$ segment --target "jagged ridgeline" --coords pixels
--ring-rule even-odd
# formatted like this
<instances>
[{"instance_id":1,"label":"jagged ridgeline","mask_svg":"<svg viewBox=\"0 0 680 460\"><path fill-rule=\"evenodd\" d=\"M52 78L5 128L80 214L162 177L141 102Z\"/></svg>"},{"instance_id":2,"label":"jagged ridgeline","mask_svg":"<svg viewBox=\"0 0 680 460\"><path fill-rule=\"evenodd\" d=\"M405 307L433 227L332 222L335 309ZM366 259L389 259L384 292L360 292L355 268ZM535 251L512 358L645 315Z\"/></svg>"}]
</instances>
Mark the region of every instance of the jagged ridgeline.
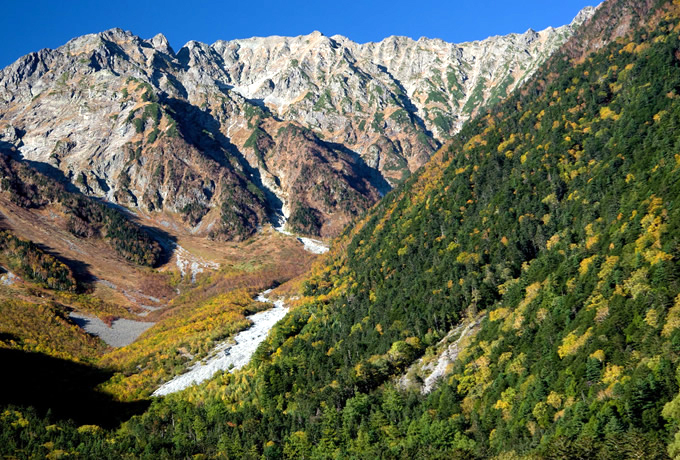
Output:
<instances>
[{"instance_id":1,"label":"jagged ridgeline","mask_svg":"<svg viewBox=\"0 0 680 460\"><path fill-rule=\"evenodd\" d=\"M674 437L680 426L677 371L680 348L680 212L676 204L680 191L680 8L671 1L610 0L522 91L469 123L424 169L386 197L370 215L345 233L325 266L319 266L304 285L298 305L275 329L246 370L219 377L207 385L154 402L148 412L125 423L117 433L63 426L59 432L31 414L6 411L1 417L4 449L44 454L48 446L97 457L138 456L256 458L661 458L680 453ZM407 372L419 356L435 362L439 349L456 343L459 352L432 393L421 394L418 370ZM462 324L468 332L464 339L448 333Z\"/></svg>"},{"instance_id":2,"label":"jagged ridgeline","mask_svg":"<svg viewBox=\"0 0 680 460\"><path fill-rule=\"evenodd\" d=\"M360 45L340 36L326 37L317 32L306 36L258 38L217 42L211 46L192 41L176 53L161 34L147 41L118 29L77 38L58 49L29 54L0 72L0 140L17 146L26 159L52 166L85 194L99 197L161 219L175 220L193 234L218 239L244 240L266 222L287 219L289 229L304 234L334 236L379 200L380 196L422 166L437 148L486 103L494 104L523 82L593 13L588 7L570 25L457 45L438 40L391 37L381 42Z\"/></svg>"},{"instance_id":3,"label":"jagged ridgeline","mask_svg":"<svg viewBox=\"0 0 680 460\"><path fill-rule=\"evenodd\" d=\"M124 434L149 430L148 442L181 456L206 451L236 457L255 453L273 457L487 457L510 452L556 457L664 457L679 420L675 404L664 407L678 393L677 370L680 315L680 241L678 127L680 122L679 15L669 1L652 10L646 3L606 2L589 27L611 26L611 31L629 33L573 64L561 54L520 94L471 123L416 177L385 198L374 213L346 236L346 249L306 283L305 301L278 326L248 372L219 379L206 389L193 390L186 397L201 404L189 407L179 397L155 404L147 415L129 422ZM401 375L419 354L427 354L457 323L483 319L436 390L428 395L396 389L392 379ZM194 427L172 425L171 411L188 411ZM168 439L193 432L202 440L174 444Z\"/></svg>"}]
</instances>

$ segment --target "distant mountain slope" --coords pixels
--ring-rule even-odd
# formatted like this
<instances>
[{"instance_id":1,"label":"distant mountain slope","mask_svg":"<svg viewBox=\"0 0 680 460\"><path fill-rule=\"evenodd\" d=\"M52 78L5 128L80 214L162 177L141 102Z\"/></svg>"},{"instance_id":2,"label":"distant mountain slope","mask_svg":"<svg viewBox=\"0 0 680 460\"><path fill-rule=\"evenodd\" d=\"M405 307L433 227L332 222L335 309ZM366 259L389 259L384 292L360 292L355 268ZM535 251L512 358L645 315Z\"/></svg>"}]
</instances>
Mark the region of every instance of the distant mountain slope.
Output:
<instances>
[{"instance_id":1,"label":"distant mountain slope","mask_svg":"<svg viewBox=\"0 0 680 460\"><path fill-rule=\"evenodd\" d=\"M588 40L572 42L518 94L472 121L434 157L429 165L380 202L372 213L346 233L328 260L303 285L298 307L279 325L246 371L218 378L206 386L156 403L147 414L130 422L119 435L128 442L145 432L139 452L148 444L180 456L200 454L231 457L328 458L664 458L679 452L672 439L680 424L677 400L680 326L680 214L677 203L680 192L680 136L680 9L673 1L643 2L609 0L585 27L582 37L592 37L593 30L611 30L595 48ZM398 389L394 383L419 356L435 360L437 347L456 325L477 323L436 390L428 395ZM172 411L183 411L183 427L173 421Z\"/></svg>"},{"instance_id":2,"label":"distant mountain slope","mask_svg":"<svg viewBox=\"0 0 680 460\"><path fill-rule=\"evenodd\" d=\"M102 203L73 191L69 191L60 183L40 173L25 163L12 158L17 152L0 150L0 204L12 204L21 208L38 211L48 209L52 212L55 230L59 227L63 227L76 238L89 239L102 239L116 252L125 259L138 265L153 266L157 265L161 257L161 246L144 230L138 225L130 221L122 211L109 207ZM0 216L5 226L12 226L16 216L6 215L0 210Z\"/></svg>"},{"instance_id":3,"label":"distant mountain slope","mask_svg":"<svg viewBox=\"0 0 680 460\"><path fill-rule=\"evenodd\" d=\"M117 29L76 38L60 48L29 54L0 72L0 141L17 146L25 159L43 164L43 170L71 182L84 193L148 213L166 211L196 234L219 239L245 239L264 223L286 217L292 231L331 237L378 200L380 196L427 161L434 150L483 104L496 102L524 80L594 11L586 8L570 26L458 45L438 40L391 38L376 44L358 45L342 37L327 38L317 33L301 37L239 40L208 45L192 41L175 53L161 34L147 41Z\"/></svg>"},{"instance_id":4,"label":"distant mountain slope","mask_svg":"<svg viewBox=\"0 0 680 460\"><path fill-rule=\"evenodd\" d=\"M285 119L297 120L331 138L365 154L381 133L382 118L375 126L358 127L364 122L383 117L390 130L398 131L397 126L389 126L390 117L399 124L423 124L439 140L446 139L459 130L462 123L488 102L495 103L525 81L596 9L587 6L570 25L537 32L530 29L526 33L492 37L481 41L455 44L436 39L422 38L416 41L409 38L392 36L378 43L358 44L342 36L325 37L318 32L302 37L274 37L216 42L211 48L222 58L232 90L249 99L261 100L275 113ZM402 148L400 152L404 158L422 164L422 159ZM393 143L396 132L388 136Z\"/></svg>"}]
</instances>

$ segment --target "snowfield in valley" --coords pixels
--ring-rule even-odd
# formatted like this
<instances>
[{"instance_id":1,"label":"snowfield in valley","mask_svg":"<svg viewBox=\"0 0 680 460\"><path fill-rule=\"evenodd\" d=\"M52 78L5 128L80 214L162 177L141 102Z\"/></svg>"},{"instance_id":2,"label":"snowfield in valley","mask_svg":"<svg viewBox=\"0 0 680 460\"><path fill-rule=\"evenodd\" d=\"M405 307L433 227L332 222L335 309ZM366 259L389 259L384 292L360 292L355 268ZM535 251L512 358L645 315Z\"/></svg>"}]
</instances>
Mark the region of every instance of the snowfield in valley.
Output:
<instances>
[{"instance_id":1,"label":"snowfield in valley","mask_svg":"<svg viewBox=\"0 0 680 460\"><path fill-rule=\"evenodd\" d=\"M247 317L254 323L251 327L239 333L231 339L221 342L206 359L193 365L187 372L176 377L162 385L154 392L152 396L161 396L180 391L209 379L219 372L227 370L232 372L245 366L250 360L260 343L264 341L272 327L286 315L288 311L282 300L271 301L265 296L271 291L266 291L256 297L256 301L271 303L275 306L272 309L257 313Z\"/></svg>"}]
</instances>

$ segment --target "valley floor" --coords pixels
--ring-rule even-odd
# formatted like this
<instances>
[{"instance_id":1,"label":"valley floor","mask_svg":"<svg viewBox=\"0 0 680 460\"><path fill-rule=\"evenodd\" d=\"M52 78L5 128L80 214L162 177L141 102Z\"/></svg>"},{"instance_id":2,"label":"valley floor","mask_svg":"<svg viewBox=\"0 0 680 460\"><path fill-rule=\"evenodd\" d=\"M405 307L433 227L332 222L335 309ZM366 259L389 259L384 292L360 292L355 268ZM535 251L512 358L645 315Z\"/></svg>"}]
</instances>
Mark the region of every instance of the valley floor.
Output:
<instances>
[{"instance_id":1,"label":"valley floor","mask_svg":"<svg viewBox=\"0 0 680 460\"><path fill-rule=\"evenodd\" d=\"M123 347L132 343L144 332L153 326L156 323L138 321L121 318L113 320L110 326L97 317L90 316L75 312L71 312L69 316L73 321L76 324L89 334L99 337L107 344L113 347Z\"/></svg>"},{"instance_id":2,"label":"valley floor","mask_svg":"<svg viewBox=\"0 0 680 460\"><path fill-rule=\"evenodd\" d=\"M219 343L209 354L208 358L193 365L187 372L176 377L160 386L153 394L153 396L162 396L179 391L209 379L222 370L232 372L241 368L247 364L259 345L265 340L271 328L289 312L282 300L271 301L267 296L272 290L267 290L256 297L256 301L274 305L271 309L257 313L246 318L252 322L251 326L225 341Z\"/></svg>"},{"instance_id":3,"label":"valley floor","mask_svg":"<svg viewBox=\"0 0 680 460\"><path fill-rule=\"evenodd\" d=\"M113 370L114 374L100 385L100 389L122 401L133 401L155 395L167 394L208 378L219 370L237 369L246 364L269 330L288 310L280 300L270 300L263 291L282 284L304 273L319 254L329 250L324 243L266 227L244 242L218 242L196 237L171 224L171 216L153 217L135 214L135 218L162 245L166 254L162 264L155 269L140 267L125 261L99 242L82 241L63 229L60 215L25 210L5 201L0 201L1 225L19 236L35 242L68 265L74 267L81 287L79 292L67 293L46 289L5 269L0 302L16 302L0 312L0 347L19 348L26 351L47 351L51 355L77 360L87 359L98 367ZM50 320L61 325L59 334L46 329ZM45 312L38 316L30 310L39 307ZM45 218L55 230L47 233ZM261 311L266 304L275 304L270 310Z\"/></svg>"}]
</instances>

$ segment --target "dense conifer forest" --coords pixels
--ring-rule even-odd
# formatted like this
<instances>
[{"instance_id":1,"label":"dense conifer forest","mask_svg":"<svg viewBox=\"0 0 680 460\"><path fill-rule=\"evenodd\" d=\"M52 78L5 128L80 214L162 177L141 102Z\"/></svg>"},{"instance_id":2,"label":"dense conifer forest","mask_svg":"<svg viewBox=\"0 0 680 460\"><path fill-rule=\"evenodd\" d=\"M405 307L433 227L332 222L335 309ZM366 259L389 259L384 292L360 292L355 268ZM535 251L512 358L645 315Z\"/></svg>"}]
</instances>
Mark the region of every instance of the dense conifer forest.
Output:
<instances>
[{"instance_id":1,"label":"dense conifer forest","mask_svg":"<svg viewBox=\"0 0 680 460\"><path fill-rule=\"evenodd\" d=\"M146 411L112 430L64 422L34 409L9 407L0 412L0 453L22 457L72 454L95 458L666 458L680 455L680 181L680 5L663 0L637 18L634 2L608 1L593 21L631 21L630 33L573 60L574 44L550 61L521 91L474 119L421 170L388 195L362 220L346 230L323 263L318 263L302 283L295 307L273 330L248 367L177 394L154 400ZM436 349L457 341L460 351L433 392L423 394L418 378L401 379L418 358L437 360ZM449 332L462 324L471 332L463 338Z\"/></svg>"}]
</instances>

